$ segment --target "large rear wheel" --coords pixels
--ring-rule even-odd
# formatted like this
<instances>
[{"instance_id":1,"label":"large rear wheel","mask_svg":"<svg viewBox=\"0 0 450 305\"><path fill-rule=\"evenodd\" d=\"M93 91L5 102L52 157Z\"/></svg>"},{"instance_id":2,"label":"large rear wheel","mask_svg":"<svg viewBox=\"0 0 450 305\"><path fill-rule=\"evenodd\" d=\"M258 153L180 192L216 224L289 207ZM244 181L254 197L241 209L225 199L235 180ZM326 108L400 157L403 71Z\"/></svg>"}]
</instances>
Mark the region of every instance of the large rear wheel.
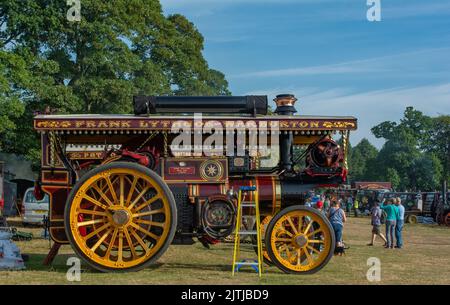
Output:
<instances>
[{"instance_id":1,"label":"large rear wheel","mask_svg":"<svg viewBox=\"0 0 450 305\"><path fill-rule=\"evenodd\" d=\"M450 226L450 212L447 212L444 216L444 223L446 226Z\"/></svg>"},{"instance_id":2,"label":"large rear wheel","mask_svg":"<svg viewBox=\"0 0 450 305\"><path fill-rule=\"evenodd\" d=\"M100 166L83 176L72 189L67 202L65 212L65 228L70 242L74 250L88 265L103 272L116 271L137 271L156 261L166 250L172 241L176 230L176 207L174 198L170 190L163 180L154 172L147 168L135 163L125 162L115 162L106 165Z\"/></svg>"},{"instance_id":3,"label":"large rear wheel","mask_svg":"<svg viewBox=\"0 0 450 305\"><path fill-rule=\"evenodd\" d=\"M283 271L287 273L306 274L314 273L318 271L326 265L333 255L335 244L335 240L334 231L328 219L318 210L308 207L296 205L286 208L275 215L270 222L266 232L265 243L271 262Z\"/></svg>"}]
</instances>

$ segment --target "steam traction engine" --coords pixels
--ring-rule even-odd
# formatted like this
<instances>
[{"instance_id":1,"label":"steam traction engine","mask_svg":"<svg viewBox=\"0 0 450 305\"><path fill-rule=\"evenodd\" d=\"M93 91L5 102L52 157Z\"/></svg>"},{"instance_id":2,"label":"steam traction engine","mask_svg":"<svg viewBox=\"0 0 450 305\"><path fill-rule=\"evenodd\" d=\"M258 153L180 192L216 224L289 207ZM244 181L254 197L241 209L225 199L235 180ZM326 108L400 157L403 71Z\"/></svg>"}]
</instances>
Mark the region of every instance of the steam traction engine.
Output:
<instances>
[{"instance_id":1,"label":"steam traction engine","mask_svg":"<svg viewBox=\"0 0 450 305\"><path fill-rule=\"evenodd\" d=\"M171 244L193 244L197 238L205 245L220 242L233 232L236 210L236 194L240 186L256 186L258 190L266 262L274 264L285 272L298 273L311 273L320 270L331 258L335 244L333 229L321 212L303 205L308 192L318 187L337 186L345 182L347 173L346 154L349 132L356 129L356 119L352 117L319 117L294 115L296 98L291 95L279 95L275 100L277 107L274 115L268 115L267 96L224 97L134 97L134 115L36 115L33 126L42 136L42 165L39 182L35 189L37 199L46 192L50 198L50 235L57 244L71 244L74 250L87 264L101 271L129 271L141 269L157 260ZM267 146L252 145L254 138L267 140ZM332 139L333 135L341 136L341 146ZM196 113L203 113L199 121ZM183 145L175 145L182 138Z\"/></svg>"}]
</instances>

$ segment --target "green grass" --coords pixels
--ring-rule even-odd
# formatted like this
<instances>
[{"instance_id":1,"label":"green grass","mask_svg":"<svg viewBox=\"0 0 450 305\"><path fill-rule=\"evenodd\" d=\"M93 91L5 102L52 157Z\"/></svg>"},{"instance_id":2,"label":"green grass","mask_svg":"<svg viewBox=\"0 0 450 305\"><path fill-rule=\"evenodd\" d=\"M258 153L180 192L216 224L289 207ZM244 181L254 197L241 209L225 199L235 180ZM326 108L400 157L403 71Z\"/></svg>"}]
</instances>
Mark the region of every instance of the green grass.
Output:
<instances>
[{"instance_id":1,"label":"green grass","mask_svg":"<svg viewBox=\"0 0 450 305\"><path fill-rule=\"evenodd\" d=\"M368 218L350 218L344 230L344 238L350 247L345 256L332 258L328 265L316 274L310 275L292 275L283 273L275 267L266 267L260 280L254 271L245 270L232 277L231 272L232 244L221 244L213 246L210 250L205 249L198 243L191 246L171 246L156 265L141 271L132 273L100 273L83 267L80 284L300 284L371 284L366 279L368 257L378 257L381 261L381 284L450 284L450 228L428 225L406 225L404 235L406 248L389 250L383 248L379 239L374 247L366 246L370 238L371 228ZM62 247L52 266L43 266L42 262L49 250L49 242L37 237L31 241L17 242L22 252L29 255L31 259L26 263L27 271L0 271L0 283L5 284L74 284L66 280L66 259L74 255L69 245ZM23 231L33 232L38 237L42 229L19 228ZM248 254L253 256L253 251L249 250Z\"/></svg>"}]
</instances>

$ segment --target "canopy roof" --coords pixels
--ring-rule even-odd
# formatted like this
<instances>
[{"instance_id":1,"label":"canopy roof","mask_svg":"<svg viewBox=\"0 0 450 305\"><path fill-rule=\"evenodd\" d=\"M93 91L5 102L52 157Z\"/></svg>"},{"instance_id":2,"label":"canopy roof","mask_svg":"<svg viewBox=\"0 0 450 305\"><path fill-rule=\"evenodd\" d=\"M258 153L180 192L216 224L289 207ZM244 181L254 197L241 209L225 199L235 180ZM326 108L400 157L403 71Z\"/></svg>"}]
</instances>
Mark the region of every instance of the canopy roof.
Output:
<instances>
[{"instance_id":1,"label":"canopy roof","mask_svg":"<svg viewBox=\"0 0 450 305\"><path fill-rule=\"evenodd\" d=\"M186 116L182 115L172 116L146 116L146 117L130 115L108 115L84 114L82 115L37 115L34 119L34 128L38 131L42 132L51 131L73 133L88 133L92 132L109 133L109 131L129 132L148 131L166 131L170 132L173 127L191 127L194 129L200 129L206 124L215 127L220 123L225 130L228 128L234 128L240 130L256 127L262 128L267 127L269 131L272 126L278 125L280 131L332 131L357 130L357 118L349 116L305 116L301 115L289 116L276 115L270 116L244 117L246 116L203 116L200 124L196 121L192 115Z\"/></svg>"}]
</instances>

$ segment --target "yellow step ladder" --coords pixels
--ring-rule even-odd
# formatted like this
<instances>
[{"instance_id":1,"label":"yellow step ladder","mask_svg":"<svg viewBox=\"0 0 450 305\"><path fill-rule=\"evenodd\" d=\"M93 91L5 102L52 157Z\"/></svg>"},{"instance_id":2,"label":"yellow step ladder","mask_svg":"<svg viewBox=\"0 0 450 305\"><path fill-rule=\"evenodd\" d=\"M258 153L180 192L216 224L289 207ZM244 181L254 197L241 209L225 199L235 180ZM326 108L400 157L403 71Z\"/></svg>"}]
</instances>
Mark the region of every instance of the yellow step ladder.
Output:
<instances>
[{"instance_id":1,"label":"yellow step ladder","mask_svg":"<svg viewBox=\"0 0 450 305\"><path fill-rule=\"evenodd\" d=\"M243 266L251 266L259 275L261 278L262 268L262 243L260 227L260 218L258 197L258 192L255 186L243 186L239 188L238 199L237 213L235 231L234 251L233 255L232 276ZM246 235L256 235L257 245L257 260L245 258L245 259L240 258L240 249L241 237ZM256 230L241 229L242 225L242 218L252 216L256 218ZM242 208L254 208L255 215L243 215ZM251 192L253 193L253 201L246 200L247 195Z\"/></svg>"}]
</instances>

